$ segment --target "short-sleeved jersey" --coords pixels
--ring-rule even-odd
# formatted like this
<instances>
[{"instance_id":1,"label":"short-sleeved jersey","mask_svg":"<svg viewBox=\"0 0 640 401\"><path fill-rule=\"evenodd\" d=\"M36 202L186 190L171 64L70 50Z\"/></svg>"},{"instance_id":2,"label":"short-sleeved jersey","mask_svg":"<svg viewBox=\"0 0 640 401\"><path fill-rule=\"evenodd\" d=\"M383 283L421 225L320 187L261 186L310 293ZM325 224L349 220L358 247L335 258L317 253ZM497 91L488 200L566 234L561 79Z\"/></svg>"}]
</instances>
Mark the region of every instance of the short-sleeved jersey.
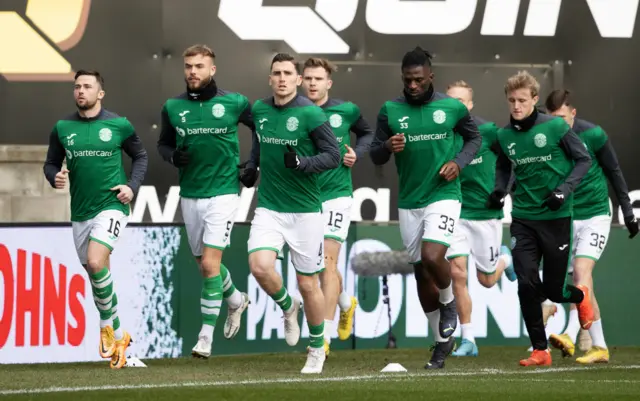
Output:
<instances>
[{"instance_id":1,"label":"short-sleeved jersey","mask_svg":"<svg viewBox=\"0 0 640 401\"><path fill-rule=\"evenodd\" d=\"M171 125L175 131L177 149L186 147L190 155L190 161L188 165L179 169L180 196L188 198L205 198L228 194L238 194L240 189L237 166L239 162L239 143L237 130L240 117L250 107L248 99L243 95L218 89L215 97L205 101L190 101L185 94L168 100L163 107L163 113L167 114Z\"/></svg>"},{"instance_id":2,"label":"short-sleeved jersey","mask_svg":"<svg viewBox=\"0 0 640 401\"><path fill-rule=\"evenodd\" d=\"M261 180L258 190L258 206L278 212L287 213L306 213L317 212L321 211L320 189L318 181L319 174L305 172L293 169L286 168L284 162L284 154L288 151L286 146L291 146L300 157L315 156L319 152L309 134L328 120L322 109L306 98L299 95L286 105L280 106L275 105L272 97L256 101L252 109L252 114L260 144L260 162Z\"/></svg>"},{"instance_id":3,"label":"short-sleeved jersey","mask_svg":"<svg viewBox=\"0 0 640 401\"><path fill-rule=\"evenodd\" d=\"M436 92L432 101L422 105L410 105L403 96L384 103L379 114L387 117L392 135L404 133L406 141L404 150L394 154L395 162L399 178L399 194L398 207L402 209L412 209L421 208L441 200L461 200L460 182L459 177L451 181L447 181L438 174L444 164L454 159L459 149L454 129L460 120L468 115L468 109L457 100L440 93Z\"/></svg>"},{"instance_id":4,"label":"short-sleeved jersey","mask_svg":"<svg viewBox=\"0 0 640 401\"><path fill-rule=\"evenodd\" d=\"M477 153L475 158L460 172L460 178L462 197L462 205L460 218L468 220L479 220L502 219L504 216L503 210L489 209L486 205L488 199L495 187L497 155L496 149L498 128L495 123L487 121L474 115L473 119L477 126L482 138L481 146Z\"/></svg>"},{"instance_id":5,"label":"short-sleeved jersey","mask_svg":"<svg viewBox=\"0 0 640 401\"><path fill-rule=\"evenodd\" d=\"M97 117L89 119L81 119L77 113L58 121L54 128L60 142L65 150L67 167L69 172L71 203L71 221L85 221L91 219L104 210L119 210L129 216L131 206L122 204L117 198L117 192L111 190L114 186L127 184L127 178L122 159L122 143L134 133L134 128L127 119L109 111L103 109Z\"/></svg>"},{"instance_id":6,"label":"short-sleeved jersey","mask_svg":"<svg viewBox=\"0 0 640 401\"><path fill-rule=\"evenodd\" d=\"M498 140L502 151L511 161L516 180L516 187L513 197L512 217L517 218L535 220L548 220L572 216L573 194L569 195L562 206L556 211L552 211L543 205L546 199L558 186L562 184L572 171L574 163L561 147L560 141L570 129L563 119L540 113L533 127L527 131L519 131L510 125L498 131Z\"/></svg>"},{"instance_id":7,"label":"short-sleeved jersey","mask_svg":"<svg viewBox=\"0 0 640 401\"><path fill-rule=\"evenodd\" d=\"M321 106L337 139L342 161L347 151L345 144L351 146L350 137L351 127L357 122L361 115L359 107L353 103L335 99L331 99ZM339 167L320 173L318 178L321 190L321 202L342 197L351 197L353 193L351 170L350 168L341 163Z\"/></svg>"},{"instance_id":8,"label":"short-sleeved jersey","mask_svg":"<svg viewBox=\"0 0 640 401\"><path fill-rule=\"evenodd\" d=\"M577 187L574 193L573 216L575 220L582 220L601 215L610 215L610 211L607 180L603 170L596 157L596 153L604 146L608 138L606 133L601 127L580 119L575 119L573 130L580 138L584 144L592 160L591 166L587 173Z\"/></svg>"}]
</instances>

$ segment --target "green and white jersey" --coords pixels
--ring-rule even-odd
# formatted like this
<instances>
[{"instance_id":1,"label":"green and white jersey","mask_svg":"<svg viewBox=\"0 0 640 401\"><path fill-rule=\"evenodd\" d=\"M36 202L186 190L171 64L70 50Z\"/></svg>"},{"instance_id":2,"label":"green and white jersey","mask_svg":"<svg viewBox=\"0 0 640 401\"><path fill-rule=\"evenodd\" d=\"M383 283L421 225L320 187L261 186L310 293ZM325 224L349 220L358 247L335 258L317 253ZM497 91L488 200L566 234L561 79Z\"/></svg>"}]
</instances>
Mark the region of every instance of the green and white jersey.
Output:
<instances>
[{"instance_id":1,"label":"green and white jersey","mask_svg":"<svg viewBox=\"0 0 640 401\"><path fill-rule=\"evenodd\" d=\"M251 105L244 95L215 88L215 96L193 100L185 93L175 98L167 100L162 109L162 130L159 142L159 149L164 159L170 162L173 150L182 148L189 152L190 161L188 165L179 169L180 196L187 198L205 198L229 194L238 194L240 190L238 165L240 161L239 156L238 124L242 123L253 130L253 124L251 116Z\"/></svg>"},{"instance_id":2,"label":"green and white jersey","mask_svg":"<svg viewBox=\"0 0 640 401\"><path fill-rule=\"evenodd\" d=\"M592 159L592 164L588 171L576 189L574 197L573 214L574 219L579 220L584 220L601 215L610 215L610 212L607 180L602 167L596 155L603 147L607 141L608 137L604 130L600 127L584 120L576 119L574 123L573 130L580 138L583 142Z\"/></svg>"},{"instance_id":3,"label":"green and white jersey","mask_svg":"<svg viewBox=\"0 0 640 401\"><path fill-rule=\"evenodd\" d=\"M570 217L572 213L575 186L580 180L586 170L582 171L585 166L588 170L589 157L580 141L563 119L544 114L538 113L531 128L527 130L519 130L511 124L499 130L498 139L502 154L510 160L516 180L512 214L514 218L534 220L547 220ZM558 210L553 211L544 206L545 199L557 188L563 188L564 203ZM574 172L574 159L576 168Z\"/></svg>"},{"instance_id":4,"label":"green and white jersey","mask_svg":"<svg viewBox=\"0 0 640 401\"><path fill-rule=\"evenodd\" d=\"M103 109L98 116L91 118L82 118L76 113L57 122L51 133L49 149L44 167L46 176L52 186L65 158L69 172L71 203L71 220L75 222L89 220L104 210L119 210L128 216L130 212L130 206L122 204L117 198L118 193L110 189L118 185L129 185L135 193L143 180L146 169L147 156L130 122L124 117ZM122 149L134 159L131 180L127 180L122 160ZM143 165L135 163L136 159L144 159Z\"/></svg>"},{"instance_id":5,"label":"green and white jersey","mask_svg":"<svg viewBox=\"0 0 640 401\"><path fill-rule=\"evenodd\" d=\"M252 113L259 142L259 163L261 179L258 189L258 206L274 211L285 213L304 213L319 212L321 208L319 173L337 167L341 158L337 140L330 127L323 110L305 97L298 95L290 102L282 106L276 105L272 97L256 101L252 109ZM284 156L288 145L298 154L300 164L297 169L285 168Z\"/></svg>"},{"instance_id":6,"label":"green and white jersey","mask_svg":"<svg viewBox=\"0 0 640 401\"><path fill-rule=\"evenodd\" d=\"M330 98L326 103L321 106L337 139L340 152L340 160L342 161L347 151L346 145L351 146L350 135L351 131L357 135L357 141L354 149L358 161L368 151L373 136L373 132L369 125L363 118L358 106L351 102ZM353 194L351 168L341 163L337 168L326 171L320 174L319 178L320 188L320 197L322 202L342 197L351 197Z\"/></svg>"},{"instance_id":7,"label":"green and white jersey","mask_svg":"<svg viewBox=\"0 0 640 401\"><path fill-rule=\"evenodd\" d=\"M379 112L376 134L370 153L373 162L378 165L386 163L392 154L384 142L394 135L403 133L406 141L404 150L395 154L395 162L399 178L399 194L398 207L402 209L417 209L442 200L461 200L460 177L448 182L438 174L444 164L453 160L462 169L472 161L481 142L477 127L470 117L467 108L458 100L436 92L427 102L420 104L410 104L403 96L384 103ZM459 148L455 135L461 135L466 143L459 153Z\"/></svg>"},{"instance_id":8,"label":"green and white jersey","mask_svg":"<svg viewBox=\"0 0 640 401\"><path fill-rule=\"evenodd\" d=\"M495 123L487 121L474 115L473 118L482 137L482 144L475 157L460 173L460 177L462 197L462 205L460 218L468 220L481 220L502 219L504 216L503 209L497 210L487 208L486 203L495 186L497 155L498 151L495 147L499 146L497 138L498 128Z\"/></svg>"}]
</instances>

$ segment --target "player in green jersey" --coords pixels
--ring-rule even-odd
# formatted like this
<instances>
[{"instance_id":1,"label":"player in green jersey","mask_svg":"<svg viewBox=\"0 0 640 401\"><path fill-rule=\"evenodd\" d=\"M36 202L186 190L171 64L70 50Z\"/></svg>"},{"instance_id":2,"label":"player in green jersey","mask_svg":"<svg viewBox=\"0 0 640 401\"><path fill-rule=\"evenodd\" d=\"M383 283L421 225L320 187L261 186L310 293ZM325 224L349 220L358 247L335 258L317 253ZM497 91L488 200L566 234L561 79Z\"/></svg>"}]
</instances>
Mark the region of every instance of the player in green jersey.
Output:
<instances>
[{"instance_id":1,"label":"player in green jersey","mask_svg":"<svg viewBox=\"0 0 640 401\"><path fill-rule=\"evenodd\" d=\"M343 279L337 267L341 246L346 239L351 221L351 211L353 200L353 189L350 168L368 152L374 133L361 114L358 106L353 103L329 97L329 92L333 83L331 77L336 67L327 60L320 58L310 58L304 63L302 85L308 98L323 109L339 144L342 162L338 168L326 171L319 176L323 216L325 221L324 236L324 257L325 269L319 275L322 290L325 297L326 312L325 319L325 351L328 356L333 328L333 322L338 304L340 308L338 335L341 340L347 340L351 334L357 302L356 298L347 294L343 288ZM351 131L357 136L355 148L351 147L350 136Z\"/></svg>"},{"instance_id":2,"label":"player in green jersey","mask_svg":"<svg viewBox=\"0 0 640 401\"><path fill-rule=\"evenodd\" d=\"M586 286L589 290L594 311L594 320L589 330L593 345L584 356L576 359L578 363L588 364L609 361L609 353L604 337L600 312L593 288L592 272L607 243L612 217L608 193L607 177L611 183L621 208L625 223L632 238L638 234L639 228L628 193L628 188L611 142L603 128L581 119L576 118L576 110L571 101L569 91L558 89L549 94L545 104L548 111L553 115L563 118L583 142L592 159L591 167L575 191L573 210L573 237L572 262L570 268L573 278L574 284ZM562 350L564 355L573 356L575 349L575 344L580 326L577 309L571 305L569 322L564 333L560 335L552 334L549 340L553 346Z\"/></svg>"},{"instance_id":3,"label":"player in green jersey","mask_svg":"<svg viewBox=\"0 0 640 401\"><path fill-rule=\"evenodd\" d=\"M369 153L375 165L386 164L393 153L399 177L399 220L402 239L415 267L418 293L422 307L427 316L437 343L430 361L424 368L435 369L444 367L444 361L455 345L453 334L457 326L456 302L453 294L450 265L445 255L453 239L461 208L460 171L473 160L481 144L482 139L466 107L459 101L443 94L435 92L432 84L431 55L418 47L404 56L401 68L404 91L403 96L384 103L378 115L376 135ZM459 134L465 143L461 150L456 139Z\"/></svg>"},{"instance_id":4,"label":"player in green jersey","mask_svg":"<svg viewBox=\"0 0 640 401\"><path fill-rule=\"evenodd\" d=\"M539 84L533 76L525 71L508 78L505 89L511 116L510 123L499 131L498 138L500 147L496 177L496 189L490 198L490 205L495 208L502 207L508 183L513 170L516 181L516 188L512 196L513 200L511 231L511 247L515 269L518 280L518 292L522 314L533 348L532 356L519 362L521 366L551 365L551 355L549 351L543 321L541 302L546 298L554 302L578 304L579 318L584 329L589 328L593 319L593 309L591 305L589 288L582 286L575 287L566 283L567 270L571 248L571 241L573 192L589 169L591 160L581 141L566 123L560 118L539 113L535 107L538 100ZM541 259L544 259L542 282L539 272Z\"/></svg>"},{"instance_id":5,"label":"player in green jersey","mask_svg":"<svg viewBox=\"0 0 640 401\"><path fill-rule=\"evenodd\" d=\"M105 95L104 80L99 72L80 70L75 74L74 93L77 112L58 121L50 134L48 151L44 167L44 173L51 186L58 189L64 188L68 179L70 183L72 230L76 249L80 262L87 271L91 283L94 300L100 316L100 338L99 353L101 357L110 359L110 368L121 369L126 363L126 352L131 340L130 334L121 328L117 311L118 302L110 269L110 255L127 224L130 213L130 204L144 179L147 168L147 153L133 127L127 119L103 108L102 101ZM131 178L127 180L122 161L122 150L132 159ZM63 161L66 157L66 168L63 168Z\"/></svg>"},{"instance_id":6,"label":"player in green jersey","mask_svg":"<svg viewBox=\"0 0 640 401\"><path fill-rule=\"evenodd\" d=\"M259 140L259 151L252 152L251 164L260 167L262 179L259 187L257 207L252 221L248 243L250 271L263 290L277 303L284 312L285 340L291 346L297 345L300 334L298 319L300 300L289 295L275 268L275 260L285 244L289 246L292 264L296 271L299 290L302 296L310 334L310 348L301 374L321 374L326 355L324 348L324 326L325 306L323 293L318 284L318 274L323 268L323 236L324 230L319 180L319 173L338 167L341 158L337 140L322 109L306 98L297 94L297 87L301 82L299 65L292 56L280 53L272 59L269 81L274 95L255 102L252 112Z\"/></svg>"},{"instance_id":7,"label":"player in green jersey","mask_svg":"<svg viewBox=\"0 0 640 401\"><path fill-rule=\"evenodd\" d=\"M495 186L495 175L498 149L497 136L498 129L495 123L486 121L476 116L472 116L482 137L482 144L476 156L460 174L462 197L462 205L460 218L456 226L452 242L447 254L452 266L453 289L462 332L462 342L452 356L478 356L478 350L475 340L471 321L472 301L467 288L467 269L469 260L473 260L476 269L478 282L486 288L492 288L498 281L504 272L510 281L515 281L516 277L509 248L502 245L503 209L490 209L485 205ZM458 81L448 86L447 94L463 103L471 113L473 107L473 89L464 81Z\"/></svg>"},{"instance_id":8,"label":"player in green jersey","mask_svg":"<svg viewBox=\"0 0 640 401\"><path fill-rule=\"evenodd\" d=\"M204 45L193 45L183 52L186 92L174 98L167 100L162 109L162 126L157 148L164 160L179 168L179 178L182 214L191 250L199 266L203 279L200 302L202 319L202 327L191 355L208 359L211 353L213 334L223 298L228 302L228 313L224 328L224 335L228 340L236 335L240 327L242 314L250 302L247 294L237 290L226 267L222 263L223 251L230 246L230 237L239 203L239 175L237 167L239 162L238 124L242 123L253 131L255 127L251 117L251 105L244 95L219 89L213 77L216 71L214 51ZM245 181L245 185L252 186L255 182L257 176Z\"/></svg>"}]
</instances>

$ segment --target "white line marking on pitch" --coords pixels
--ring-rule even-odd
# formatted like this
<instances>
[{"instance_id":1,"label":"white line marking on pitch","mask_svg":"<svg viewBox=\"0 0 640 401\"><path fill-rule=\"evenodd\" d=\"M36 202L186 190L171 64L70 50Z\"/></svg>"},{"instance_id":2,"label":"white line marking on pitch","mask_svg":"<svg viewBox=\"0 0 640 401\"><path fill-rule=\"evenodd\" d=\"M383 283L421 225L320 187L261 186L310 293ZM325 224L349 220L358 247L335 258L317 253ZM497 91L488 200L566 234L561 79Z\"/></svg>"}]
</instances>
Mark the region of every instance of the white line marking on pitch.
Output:
<instances>
[{"instance_id":1,"label":"white line marking on pitch","mask_svg":"<svg viewBox=\"0 0 640 401\"><path fill-rule=\"evenodd\" d=\"M595 370L630 369L640 369L640 365L604 366L584 367L542 368L531 370L515 370L511 371L496 369L482 369L475 371L443 372L387 374L335 377L297 377L254 380L228 381L209 381L174 383L114 385L71 387L49 387L29 389L0 390L0 395L39 394L66 392L85 392L112 390L127 390L198 387L239 386L249 385L282 384L325 382L364 381L378 380L383 381L398 381L418 377L453 377L476 376L507 375L534 375L563 372L571 372ZM600 382L635 383L638 381L628 380L603 380ZM570 379L546 380L550 381L572 380ZM543 379L531 379L535 380L546 381Z\"/></svg>"}]
</instances>

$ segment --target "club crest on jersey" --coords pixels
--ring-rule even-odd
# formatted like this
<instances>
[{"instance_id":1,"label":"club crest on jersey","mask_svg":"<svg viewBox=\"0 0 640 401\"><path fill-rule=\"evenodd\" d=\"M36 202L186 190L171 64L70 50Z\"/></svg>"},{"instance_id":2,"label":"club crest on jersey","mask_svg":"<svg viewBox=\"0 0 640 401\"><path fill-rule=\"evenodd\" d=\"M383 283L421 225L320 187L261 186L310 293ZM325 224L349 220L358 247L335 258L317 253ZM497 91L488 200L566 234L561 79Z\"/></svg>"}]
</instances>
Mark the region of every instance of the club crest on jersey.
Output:
<instances>
[{"instance_id":1,"label":"club crest on jersey","mask_svg":"<svg viewBox=\"0 0 640 401\"><path fill-rule=\"evenodd\" d=\"M225 107L221 104L218 103L218 104L213 105L212 110L212 115L217 118L220 118L224 116L225 112Z\"/></svg>"},{"instance_id":2,"label":"club crest on jersey","mask_svg":"<svg viewBox=\"0 0 640 401\"><path fill-rule=\"evenodd\" d=\"M186 134L185 130L179 127L176 127L176 132L177 132L179 136L184 137L186 136Z\"/></svg>"},{"instance_id":3,"label":"club crest on jersey","mask_svg":"<svg viewBox=\"0 0 640 401\"><path fill-rule=\"evenodd\" d=\"M436 110L433 114L433 119L435 123L439 124L443 124L446 120L446 113L442 110Z\"/></svg>"},{"instance_id":4,"label":"club crest on jersey","mask_svg":"<svg viewBox=\"0 0 640 401\"><path fill-rule=\"evenodd\" d=\"M102 141L107 142L111 140L112 136L112 131L108 128L104 128L99 131L99 137Z\"/></svg>"},{"instance_id":5,"label":"club crest on jersey","mask_svg":"<svg viewBox=\"0 0 640 401\"><path fill-rule=\"evenodd\" d=\"M332 114L329 118L329 120L331 127L335 128L339 128L342 124L343 120L341 116L338 114Z\"/></svg>"},{"instance_id":6,"label":"club crest on jersey","mask_svg":"<svg viewBox=\"0 0 640 401\"><path fill-rule=\"evenodd\" d=\"M295 117L291 117L287 120L286 125L287 130L292 132L296 130L298 130L297 129L299 125L299 120Z\"/></svg>"},{"instance_id":7,"label":"club crest on jersey","mask_svg":"<svg viewBox=\"0 0 640 401\"><path fill-rule=\"evenodd\" d=\"M66 156L67 160L71 160L73 157L72 152L68 149L66 149L65 152L66 152Z\"/></svg>"},{"instance_id":8,"label":"club crest on jersey","mask_svg":"<svg viewBox=\"0 0 640 401\"><path fill-rule=\"evenodd\" d=\"M541 133L535 135L534 140L535 145L539 148L543 148L547 144L547 140L545 135Z\"/></svg>"},{"instance_id":9,"label":"club crest on jersey","mask_svg":"<svg viewBox=\"0 0 640 401\"><path fill-rule=\"evenodd\" d=\"M510 247L512 251L515 248L516 244L516 239L515 237L511 237Z\"/></svg>"}]
</instances>

